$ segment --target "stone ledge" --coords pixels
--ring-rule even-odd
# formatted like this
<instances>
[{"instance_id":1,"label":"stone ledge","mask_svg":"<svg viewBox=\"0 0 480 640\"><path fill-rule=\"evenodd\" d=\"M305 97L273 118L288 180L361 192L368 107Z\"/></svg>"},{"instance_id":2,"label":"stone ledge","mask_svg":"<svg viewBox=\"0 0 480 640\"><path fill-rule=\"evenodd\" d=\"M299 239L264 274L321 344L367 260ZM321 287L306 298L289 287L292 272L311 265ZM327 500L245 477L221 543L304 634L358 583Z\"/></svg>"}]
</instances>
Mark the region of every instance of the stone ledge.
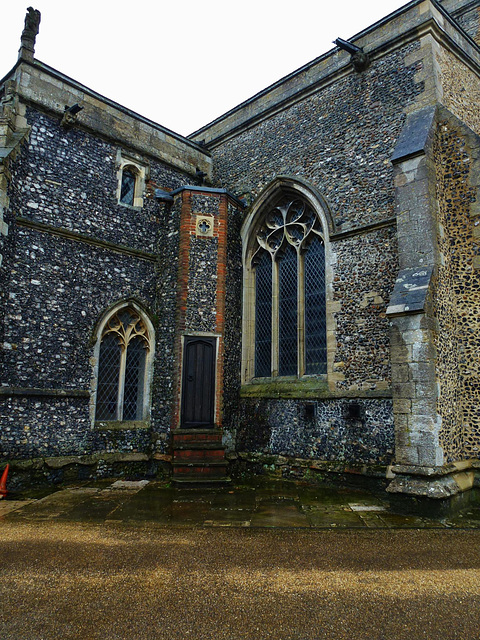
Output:
<instances>
[{"instance_id":1,"label":"stone ledge","mask_svg":"<svg viewBox=\"0 0 480 640\"><path fill-rule=\"evenodd\" d=\"M379 389L349 390L331 391L328 387L326 376L322 378L295 379L278 381L265 380L243 385L240 389L240 398L295 399L328 400L349 399L359 398L364 399L376 398L387 399L392 398L392 393L391 389ZM377 381L380 383L384 381Z\"/></svg>"},{"instance_id":2,"label":"stone ledge","mask_svg":"<svg viewBox=\"0 0 480 640\"><path fill-rule=\"evenodd\" d=\"M433 467L409 465L403 465L399 464L393 465L391 469L394 474L405 474L426 477L439 477L449 475L461 471L472 469L480 469L480 460L476 459L470 459L449 463L449 464L437 467Z\"/></svg>"},{"instance_id":3,"label":"stone ledge","mask_svg":"<svg viewBox=\"0 0 480 640\"><path fill-rule=\"evenodd\" d=\"M80 233L71 231L67 229L46 224L20 216L16 216L15 223L19 226L59 237L76 242L80 242L117 253L152 262L156 262L158 255L146 252L130 247L113 243Z\"/></svg>"},{"instance_id":4,"label":"stone ledge","mask_svg":"<svg viewBox=\"0 0 480 640\"><path fill-rule=\"evenodd\" d=\"M150 424L146 421L141 421L134 420L130 421L95 421L94 425L97 430L123 430L146 429L150 429Z\"/></svg>"},{"instance_id":5,"label":"stone ledge","mask_svg":"<svg viewBox=\"0 0 480 640\"><path fill-rule=\"evenodd\" d=\"M89 390L75 389L63 389L33 388L11 387L0 387L0 396L9 397L17 396L26 397L57 397L61 398L70 397L89 398L91 394Z\"/></svg>"},{"instance_id":6,"label":"stone ledge","mask_svg":"<svg viewBox=\"0 0 480 640\"><path fill-rule=\"evenodd\" d=\"M320 475L323 473L328 474L342 474L384 479L386 476L387 469L386 465L370 464L361 464L345 461L333 461L297 458L265 453L242 452L226 453L226 459L233 462L238 460L255 464L260 464L270 469L273 467L281 471L283 469L302 469L307 475L312 473Z\"/></svg>"},{"instance_id":7,"label":"stone ledge","mask_svg":"<svg viewBox=\"0 0 480 640\"><path fill-rule=\"evenodd\" d=\"M20 471L39 470L45 467L52 469L59 469L74 464L85 466L92 466L101 461L112 463L119 462L141 462L150 460L149 454L135 452L123 453L119 452L113 453L101 452L96 454L75 456L59 456L43 458L33 458L25 460L20 459L4 460L10 464L11 469Z\"/></svg>"},{"instance_id":8,"label":"stone ledge","mask_svg":"<svg viewBox=\"0 0 480 640\"><path fill-rule=\"evenodd\" d=\"M391 469L395 477L387 488L388 493L438 500L446 499L469 490L476 486L480 472L480 460L469 460L456 462L442 467L428 467L400 465L395 465Z\"/></svg>"}]
</instances>

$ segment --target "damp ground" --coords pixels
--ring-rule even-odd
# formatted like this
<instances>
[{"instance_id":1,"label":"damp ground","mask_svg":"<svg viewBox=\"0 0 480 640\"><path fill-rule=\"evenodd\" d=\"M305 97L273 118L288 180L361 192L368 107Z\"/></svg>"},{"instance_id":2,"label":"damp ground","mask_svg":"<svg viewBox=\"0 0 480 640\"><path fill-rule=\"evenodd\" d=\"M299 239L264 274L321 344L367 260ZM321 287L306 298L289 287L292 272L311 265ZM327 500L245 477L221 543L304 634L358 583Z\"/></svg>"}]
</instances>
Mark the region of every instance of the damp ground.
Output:
<instances>
[{"instance_id":1,"label":"damp ground","mask_svg":"<svg viewBox=\"0 0 480 640\"><path fill-rule=\"evenodd\" d=\"M10 494L8 499L0 501L0 518L12 521L32 521L55 520L76 522L137 524L146 523L162 526L329 529L392 528L480 528L480 507L473 506L455 515L433 518L424 514L408 515L397 510L386 492L364 489L314 486L301 482L274 480L263 477L252 477L230 486L203 488L177 488L164 481L130 481L110 479L89 482L58 488L38 489Z\"/></svg>"}]
</instances>

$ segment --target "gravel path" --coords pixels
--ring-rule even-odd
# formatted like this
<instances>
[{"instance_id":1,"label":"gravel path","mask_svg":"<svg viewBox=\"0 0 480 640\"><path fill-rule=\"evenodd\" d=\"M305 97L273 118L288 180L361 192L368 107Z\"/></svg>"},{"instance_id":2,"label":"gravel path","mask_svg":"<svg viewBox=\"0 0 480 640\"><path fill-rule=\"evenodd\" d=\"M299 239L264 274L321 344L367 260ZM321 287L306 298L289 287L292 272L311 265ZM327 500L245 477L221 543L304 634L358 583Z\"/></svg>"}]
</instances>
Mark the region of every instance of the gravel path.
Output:
<instances>
[{"instance_id":1,"label":"gravel path","mask_svg":"<svg viewBox=\"0 0 480 640\"><path fill-rule=\"evenodd\" d=\"M0 637L9 640L71 640L241 639L318 640L355 639L382 640L452 639L477 640L480 636L480 531L476 530L253 530L187 527L171 529L167 527L48 522L2 522L0 537L1 596Z\"/></svg>"}]
</instances>

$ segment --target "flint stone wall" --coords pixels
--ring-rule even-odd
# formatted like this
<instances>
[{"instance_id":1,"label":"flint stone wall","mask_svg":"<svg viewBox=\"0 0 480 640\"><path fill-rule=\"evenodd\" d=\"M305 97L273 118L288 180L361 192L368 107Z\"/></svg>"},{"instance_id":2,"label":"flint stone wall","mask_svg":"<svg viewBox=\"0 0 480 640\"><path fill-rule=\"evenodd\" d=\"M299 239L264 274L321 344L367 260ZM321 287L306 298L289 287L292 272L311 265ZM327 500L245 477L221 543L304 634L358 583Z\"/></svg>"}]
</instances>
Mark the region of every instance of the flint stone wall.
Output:
<instances>
[{"instance_id":1,"label":"flint stone wall","mask_svg":"<svg viewBox=\"0 0 480 640\"><path fill-rule=\"evenodd\" d=\"M259 399L242 401L237 437L237 449L241 451L322 460L342 461L356 463L388 465L392 463L394 447L393 422L391 400L354 400L316 401L308 402L292 400L274 400ZM255 428L248 427L255 424Z\"/></svg>"},{"instance_id":2,"label":"flint stone wall","mask_svg":"<svg viewBox=\"0 0 480 640\"><path fill-rule=\"evenodd\" d=\"M153 439L156 451L163 451L170 422L176 278L178 255L178 211L151 198L154 188L174 189L188 181L185 175L149 157L143 163L151 168L142 209L117 204L117 169L115 162L118 146L77 128L65 130L60 126L59 119L29 108L26 113L31 130L29 139L10 166L8 223L10 233L6 240L2 295L3 304L1 382L3 388L28 389L33 388L90 392L93 383L93 355L95 326L109 307L122 300L133 299L142 305L153 322L157 337L151 420L152 430L97 430L92 424L90 397L57 399L48 396L31 398L1 396L3 423L9 427L0 449L3 455L19 457L86 454L96 451L148 451Z\"/></svg>"},{"instance_id":3,"label":"flint stone wall","mask_svg":"<svg viewBox=\"0 0 480 640\"><path fill-rule=\"evenodd\" d=\"M332 237L332 250L337 256L335 265L326 265L332 272L336 349L330 378L337 393L347 392L364 396L373 390L388 393L391 382L388 323L385 312L398 270L392 165L390 159L405 118L405 111L423 90L423 83L416 80L420 62L406 66L404 58L418 49L418 43L412 43L376 62L363 74L351 74L254 125L212 148L215 180L251 203L277 175L297 176L315 186L326 199L336 224L337 235ZM315 420L303 422L304 402L300 400L240 399L236 412L233 392L225 410L225 429L231 441L236 437L237 450L262 451L284 455L390 464L393 448L393 422L391 400L358 399L371 419L352 430L344 420L342 399L316 403ZM239 385L240 350L230 358L226 372L227 389ZM353 232L368 225L374 226L359 235Z\"/></svg>"},{"instance_id":4,"label":"flint stone wall","mask_svg":"<svg viewBox=\"0 0 480 640\"><path fill-rule=\"evenodd\" d=\"M437 377L439 384L438 410L442 420L439 438L448 462L479 456L480 448L480 415L478 409L480 402L480 321L478 312L480 305L480 260L479 228L480 210L474 182L478 181L480 146L479 138L470 133L454 118L443 114L437 126L434 149L437 170L439 235L438 240L441 257L436 283L435 314L438 319L438 328L435 335Z\"/></svg>"}]
</instances>

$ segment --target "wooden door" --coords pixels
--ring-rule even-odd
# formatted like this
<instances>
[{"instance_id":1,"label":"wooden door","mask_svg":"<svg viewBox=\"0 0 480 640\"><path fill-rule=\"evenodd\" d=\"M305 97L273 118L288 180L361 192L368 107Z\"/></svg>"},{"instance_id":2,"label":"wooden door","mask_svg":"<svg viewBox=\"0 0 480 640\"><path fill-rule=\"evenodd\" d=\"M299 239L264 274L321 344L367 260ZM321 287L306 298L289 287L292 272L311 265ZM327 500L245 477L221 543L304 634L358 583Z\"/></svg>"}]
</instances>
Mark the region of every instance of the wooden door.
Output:
<instances>
[{"instance_id":1,"label":"wooden door","mask_svg":"<svg viewBox=\"0 0 480 640\"><path fill-rule=\"evenodd\" d=\"M181 427L193 429L213 428L214 421L215 378L216 338L192 337L185 337L184 350L182 384Z\"/></svg>"}]
</instances>

